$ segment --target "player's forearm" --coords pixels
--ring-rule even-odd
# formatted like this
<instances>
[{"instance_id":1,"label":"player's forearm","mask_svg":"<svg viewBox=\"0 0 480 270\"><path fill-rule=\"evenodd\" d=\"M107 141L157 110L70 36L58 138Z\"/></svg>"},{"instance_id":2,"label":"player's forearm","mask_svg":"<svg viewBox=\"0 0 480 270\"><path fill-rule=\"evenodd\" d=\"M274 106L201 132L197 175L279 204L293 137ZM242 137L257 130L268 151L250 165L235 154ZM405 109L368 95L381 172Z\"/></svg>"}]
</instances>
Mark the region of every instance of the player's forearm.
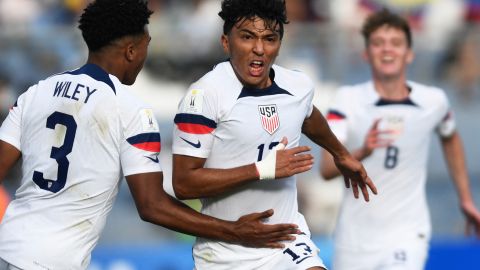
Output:
<instances>
[{"instance_id":1,"label":"player's forearm","mask_svg":"<svg viewBox=\"0 0 480 270\"><path fill-rule=\"evenodd\" d=\"M249 182L258 181L258 174L254 164L250 164L244 166L228 169L218 169L202 168L185 170L175 169L174 167L173 180L173 186L177 198L184 200L185 199L191 199L209 197L222 194Z\"/></svg>"},{"instance_id":2,"label":"player's forearm","mask_svg":"<svg viewBox=\"0 0 480 270\"><path fill-rule=\"evenodd\" d=\"M21 156L21 152L13 146L8 143L1 140L0 141L0 184L2 183L5 177L9 171L15 164L19 159Z\"/></svg>"},{"instance_id":3,"label":"player's forearm","mask_svg":"<svg viewBox=\"0 0 480 270\"><path fill-rule=\"evenodd\" d=\"M320 167L320 173L322 177L326 180L331 180L340 175L341 174L334 162L333 158L331 154L324 150L322 150L322 155Z\"/></svg>"},{"instance_id":4,"label":"player's forearm","mask_svg":"<svg viewBox=\"0 0 480 270\"><path fill-rule=\"evenodd\" d=\"M336 166L332 155L326 151L324 151L326 150L322 151L322 157L320 167L320 172L322 177L326 180L331 180L341 175L341 173ZM366 156L363 153L362 149L358 149L360 150L355 151L352 153L355 158L360 161Z\"/></svg>"},{"instance_id":5,"label":"player's forearm","mask_svg":"<svg viewBox=\"0 0 480 270\"><path fill-rule=\"evenodd\" d=\"M224 221L205 215L201 214L175 199L166 194L162 199L154 203L155 207L149 211L141 218L144 220L151 223L163 226L172 230L173 230L195 236L218 240L235 243L239 241L238 240L234 231L234 226L233 222ZM164 210L168 208L168 212Z\"/></svg>"},{"instance_id":6,"label":"player's forearm","mask_svg":"<svg viewBox=\"0 0 480 270\"><path fill-rule=\"evenodd\" d=\"M326 133L325 139L323 141L325 142L323 146L325 150L326 150L336 159L341 159L349 155L350 155L346 148L340 142L331 131L330 129L327 135Z\"/></svg>"},{"instance_id":7,"label":"player's forearm","mask_svg":"<svg viewBox=\"0 0 480 270\"><path fill-rule=\"evenodd\" d=\"M302 132L310 139L315 143L320 146L327 150L330 154L336 158L341 158L349 154L348 152L331 130L325 118L323 117L318 109L314 107L314 108L310 117L304 121L302 128Z\"/></svg>"},{"instance_id":8,"label":"player's forearm","mask_svg":"<svg viewBox=\"0 0 480 270\"><path fill-rule=\"evenodd\" d=\"M442 139L442 145L444 153L444 156L448 165L449 171L452 178L456 187L459 198L461 204L466 203L472 202L472 196L470 191L469 180L468 174L466 166L465 156L463 148L463 144L461 138L456 131L451 137Z\"/></svg>"}]
</instances>

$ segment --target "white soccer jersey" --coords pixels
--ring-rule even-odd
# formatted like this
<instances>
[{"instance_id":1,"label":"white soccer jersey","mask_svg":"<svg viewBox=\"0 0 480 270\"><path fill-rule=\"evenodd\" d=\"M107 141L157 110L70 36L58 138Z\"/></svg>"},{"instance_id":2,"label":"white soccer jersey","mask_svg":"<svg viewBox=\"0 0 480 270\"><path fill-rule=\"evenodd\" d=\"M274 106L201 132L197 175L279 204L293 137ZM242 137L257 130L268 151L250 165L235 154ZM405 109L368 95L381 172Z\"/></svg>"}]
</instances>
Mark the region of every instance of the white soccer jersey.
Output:
<instances>
[{"instance_id":1,"label":"white soccer jersey","mask_svg":"<svg viewBox=\"0 0 480 270\"><path fill-rule=\"evenodd\" d=\"M125 176L141 173L162 171L157 157L160 151L160 133L151 109L131 95L114 76L108 74L96 65L88 64L79 69L50 77L29 88L18 100L0 129L0 139L18 148L22 153L22 182L7 210L0 228L0 257L12 264L23 269L85 269L89 264L91 252L97 242L117 193L122 171Z\"/></svg>"},{"instance_id":2,"label":"white soccer jersey","mask_svg":"<svg viewBox=\"0 0 480 270\"><path fill-rule=\"evenodd\" d=\"M269 152L285 135L288 139L287 148L298 146L301 135L301 128L304 121L312 113L313 83L304 74L274 65L270 74L273 82L271 86L265 89L250 89L243 86L236 76L230 62L222 62L198 81L191 85L187 94L179 106L178 113L175 118L175 126L173 140L173 153L195 157L206 158L205 168L231 168L253 163L265 157ZM296 178L293 176L282 180L259 181L245 185L222 195L202 199L202 213L226 220L237 220L240 216L273 208L275 212L267 223L297 223L301 231L310 234L303 216L298 212L297 201ZM278 250L272 249L256 249L199 238L194 247L194 256L197 269L232 269L237 266L243 269L258 269Z\"/></svg>"},{"instance_id":3,"label":"white soccer jersey","mask_svg":"<svg viewBox=\"0 0 480 270\"><path fill-rule=\"evenodd\" d=\"M373 154L362 161L370 177L376 185L380 194L371 197L368 203L354 198L351 192L345 193L335 233L335 243L337 248L342 249L373 251L395 242L414 239L429 239L431 229L425 191L427 159L431 135L435 129L440 136L450 136L455 129L454 120L445 94L439 89L412 82L407 82L411 92L405 100L391 101L380 98L375 90L372 81L354 86L340 89L327 116L331 128L338 138L352 151L362 147L367 133L376 119L380 119L379 130L389 129L395 133L384 135L394 140L390 147L374 149ZM348 258L338 258L343 261Z\"/></svg>"}]
</instances>

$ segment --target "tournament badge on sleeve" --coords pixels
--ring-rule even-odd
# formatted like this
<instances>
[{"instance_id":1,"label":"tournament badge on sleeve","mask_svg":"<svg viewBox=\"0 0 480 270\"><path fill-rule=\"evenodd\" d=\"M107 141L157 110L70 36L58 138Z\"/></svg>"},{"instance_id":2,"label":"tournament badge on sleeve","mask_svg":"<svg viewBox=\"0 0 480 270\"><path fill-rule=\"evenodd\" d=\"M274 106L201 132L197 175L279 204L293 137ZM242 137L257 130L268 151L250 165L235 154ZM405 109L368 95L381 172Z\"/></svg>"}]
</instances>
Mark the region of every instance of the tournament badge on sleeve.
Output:
<instances>
[{"instance_id":1,"label":"tournament badge on sleeve","mask_svg":"<svg viewBox=\"0 0 480 270\"><path fill-rule=\"evenodd\" d=\"M153 110L151 109L142 109L141 111L140 109L140 114L142 123L142 127L144 132L158 132L159 130L159 128L154 116Z\"/></svg>"},{"instance_id":2,"label":"tournament badge on sleeve","mask_svg":"<svg viewBox=\"0 0 480 270\"><path fill-rule=\"evenodd\" d=\"M201 89L192 89L185 98L184 101L184 112L186 113L201 114L203 110L203 101L204 91Z\"/></svg>"},{"instance_id":3,"label":"tournament badge on sleeve","mask_svg":"<svg viewBox=\"0 0 480 270\"><path fill-rule=\"evenodd\" d=\"M277 107L274 103L269 105L259 105L258 108L259 110L261 123L263 128L271 135L277 130L280 124L279 123L279 119Z\"/></svg>"}]
</instances>

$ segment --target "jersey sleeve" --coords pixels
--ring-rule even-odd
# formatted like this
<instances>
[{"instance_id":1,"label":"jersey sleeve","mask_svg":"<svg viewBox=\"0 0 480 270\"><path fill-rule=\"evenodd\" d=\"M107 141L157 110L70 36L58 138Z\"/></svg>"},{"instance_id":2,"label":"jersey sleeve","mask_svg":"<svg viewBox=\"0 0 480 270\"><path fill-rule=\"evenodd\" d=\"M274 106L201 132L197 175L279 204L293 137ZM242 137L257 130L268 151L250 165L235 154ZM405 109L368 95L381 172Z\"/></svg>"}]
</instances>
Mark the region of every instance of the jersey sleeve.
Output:
<instances>
[{"instance_id":1,"label":"jersey sleeve","mask_svg":"<svg viewBox=\"0 0 480 270\"><path fill-rule=\"evenodd\" d=\"M120 160L124 176L142 173L155 172L163 171L159 160L159 156L161 149L161 139L158 124L154 116L152 109L147 107L138 108L126 110L125 111L122 118L123 138L120 147Z\"/></svg>"},{"instance_id":2,"label":"jersey sleeve","mask_svg":"<svg viewBox=\"0 0 480 270\"><path fill-rule=\"evenodd\" d=\"M308 93L307 98L307 106L306 118L309 118L311 115L313 111L313 106L314 106L313 102L315 91L314 87L312 82L312 87L311 89Z\"/></svg>"},{"instance_id":3,"label":"jersey sleeve","mask_svg":"<svg viewBox=\"0 0 480 270\"><path fill-rule=\"evenodd\" d=\"M187 93L180 103L174 121L173 147L172 148L173 154L177 154L203 158L208 158L214 141L214 133L217 126L217 98L214 91L206 91L206 89L197 85L192 85Z\"/></svg>"},{"instance_id":4,"label":"jersey sleeve","mask_svg":"<svg viewBox=\"0 0 480 270\"><path fill-rule=\"evenodd\" d=\"M345 143L348 138L348 131L347 106L348 106L346 97L345 93L346 89L340 89L336 94L332 103L327 113L326 117L329 125L332 131L339 140L340 142Z\"/></svg>"},{"instance_id":5,"label":"jersey sleeve","mask_svg":"<svg viewBox=\"0 0 480 270\"><path fill-rule=\"evenodd\" d=\"M27 97L31 90L31 89L36 86L32 86L32 87L20 96L11 108L8 115L2 124L0 128L0 139L10 144L16 148L21 151L21 132L22 116Z\"/></svg>"},{"instance_id":6,"label":"jersey sleeve","mask_svg":"<svg viewBox=\"0 0 480 270\"><path fill-rule=\"evenodd\" d=\"M442 96L440 104L441 104L440 108L439 108L442 118L438 124L437 123L436 130L437 134L442 137L448 137L452 135L455 131L456 130L456 126L454 114L451 108L447 98L445 94L442 91Z\"/></svg>"}]
</instances>

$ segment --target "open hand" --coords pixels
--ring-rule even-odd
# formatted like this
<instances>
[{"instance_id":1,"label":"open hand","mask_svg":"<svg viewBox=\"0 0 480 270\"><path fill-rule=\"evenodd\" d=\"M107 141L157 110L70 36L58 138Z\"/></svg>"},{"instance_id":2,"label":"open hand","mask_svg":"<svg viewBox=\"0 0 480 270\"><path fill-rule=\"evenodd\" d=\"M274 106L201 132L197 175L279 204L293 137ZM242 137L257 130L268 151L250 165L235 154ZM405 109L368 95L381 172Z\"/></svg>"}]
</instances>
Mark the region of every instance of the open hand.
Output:
<instances>
[{"instance_id":1,"label":"open hand","mask_svg":"<svg viewBox=\"0 0 480 270\"><path fill-rule=\"evenodd\" d=\"M393 141L392 139L384 138L383 134L384 135L392 134L395 131L389 130L379 130L378 127L379 123L382 119L376 119L367 134L362 148L362 156L365 157L370 156L373 151L377 148L382 148L390 146Z\"/></svg>"},{"instance_id":2,"label":"open hand","mask_svg":"<svg viewBox=\"0 0 480 270\"><path fill-rule=\"evenodd\" d=\"M478 238L480 238L480 213L475 206L473 202L469 202L471 203L465 203L461 205L461 207L462 211L465 216L466 220L466 229L465 234L468 235L472 234L474 235Z\"/></svg>"},{"instance_id":3,"label":"open hand","mask_svg":"<svg viewBox=\"0 0 480 270\"><path fill-rule=\"evenodd\" d=\"M307 171L311 169L313 165L313 155L305 153L311 150L309 146L298 146L293 148L287 149L283 149L288 143L287 137L283 137L278 146L277 145L276 161L275 178L280 178L287 177Z\"/></svg>"},{"instance_id":4,"label":"open hand","mask_svg":"<svg viewBox=\"0 0 480 270\"><path fill-rule=\"evenodd\" d=\"M345 156L341 159L334 159L335 163L337 167L341 173L343 175L346 187L349 188L351 183L354 196L358 199L359 197L359 187L363 195L365 201L369 201L369 195L368 188L375 194L377 194L377 190L376 187L372 181L368 176L366 171L361 163L350 155Z\"/></svg>"},{"instance_id":5,"label":"open hand","mask_svg":"<svg viewBox=\"0 0 480 270\"><path fill-rule=\"evenodd\" d=\"M310 147L306 146L300 146L289 149L284 149L288 143L287 137L283 137L281 141L275 146L263 160L255 163L258 175L261 180L269 180L287 177L310 170L313 165L313 156L310 154L305 154L304 152L310 151Z\"/></svg>"},{"instance_id":6,"label":"open hand","mask_svg":"<svg viewBox=\"0 0 480 270\"><path fill-rule=\"evenodd\" d=\"M234 231L236 235L237 242L242 245L250 247L265 248L283 248L286 246L281 242L286 241L292 241L296 239L294 235L300 233L296 224L277 224L271 225L263 223L265 222L263 221L274 214L273 208L260 213L254 213L242 216L234 223L236 228Z\"/></svg>"}]
</instances>

